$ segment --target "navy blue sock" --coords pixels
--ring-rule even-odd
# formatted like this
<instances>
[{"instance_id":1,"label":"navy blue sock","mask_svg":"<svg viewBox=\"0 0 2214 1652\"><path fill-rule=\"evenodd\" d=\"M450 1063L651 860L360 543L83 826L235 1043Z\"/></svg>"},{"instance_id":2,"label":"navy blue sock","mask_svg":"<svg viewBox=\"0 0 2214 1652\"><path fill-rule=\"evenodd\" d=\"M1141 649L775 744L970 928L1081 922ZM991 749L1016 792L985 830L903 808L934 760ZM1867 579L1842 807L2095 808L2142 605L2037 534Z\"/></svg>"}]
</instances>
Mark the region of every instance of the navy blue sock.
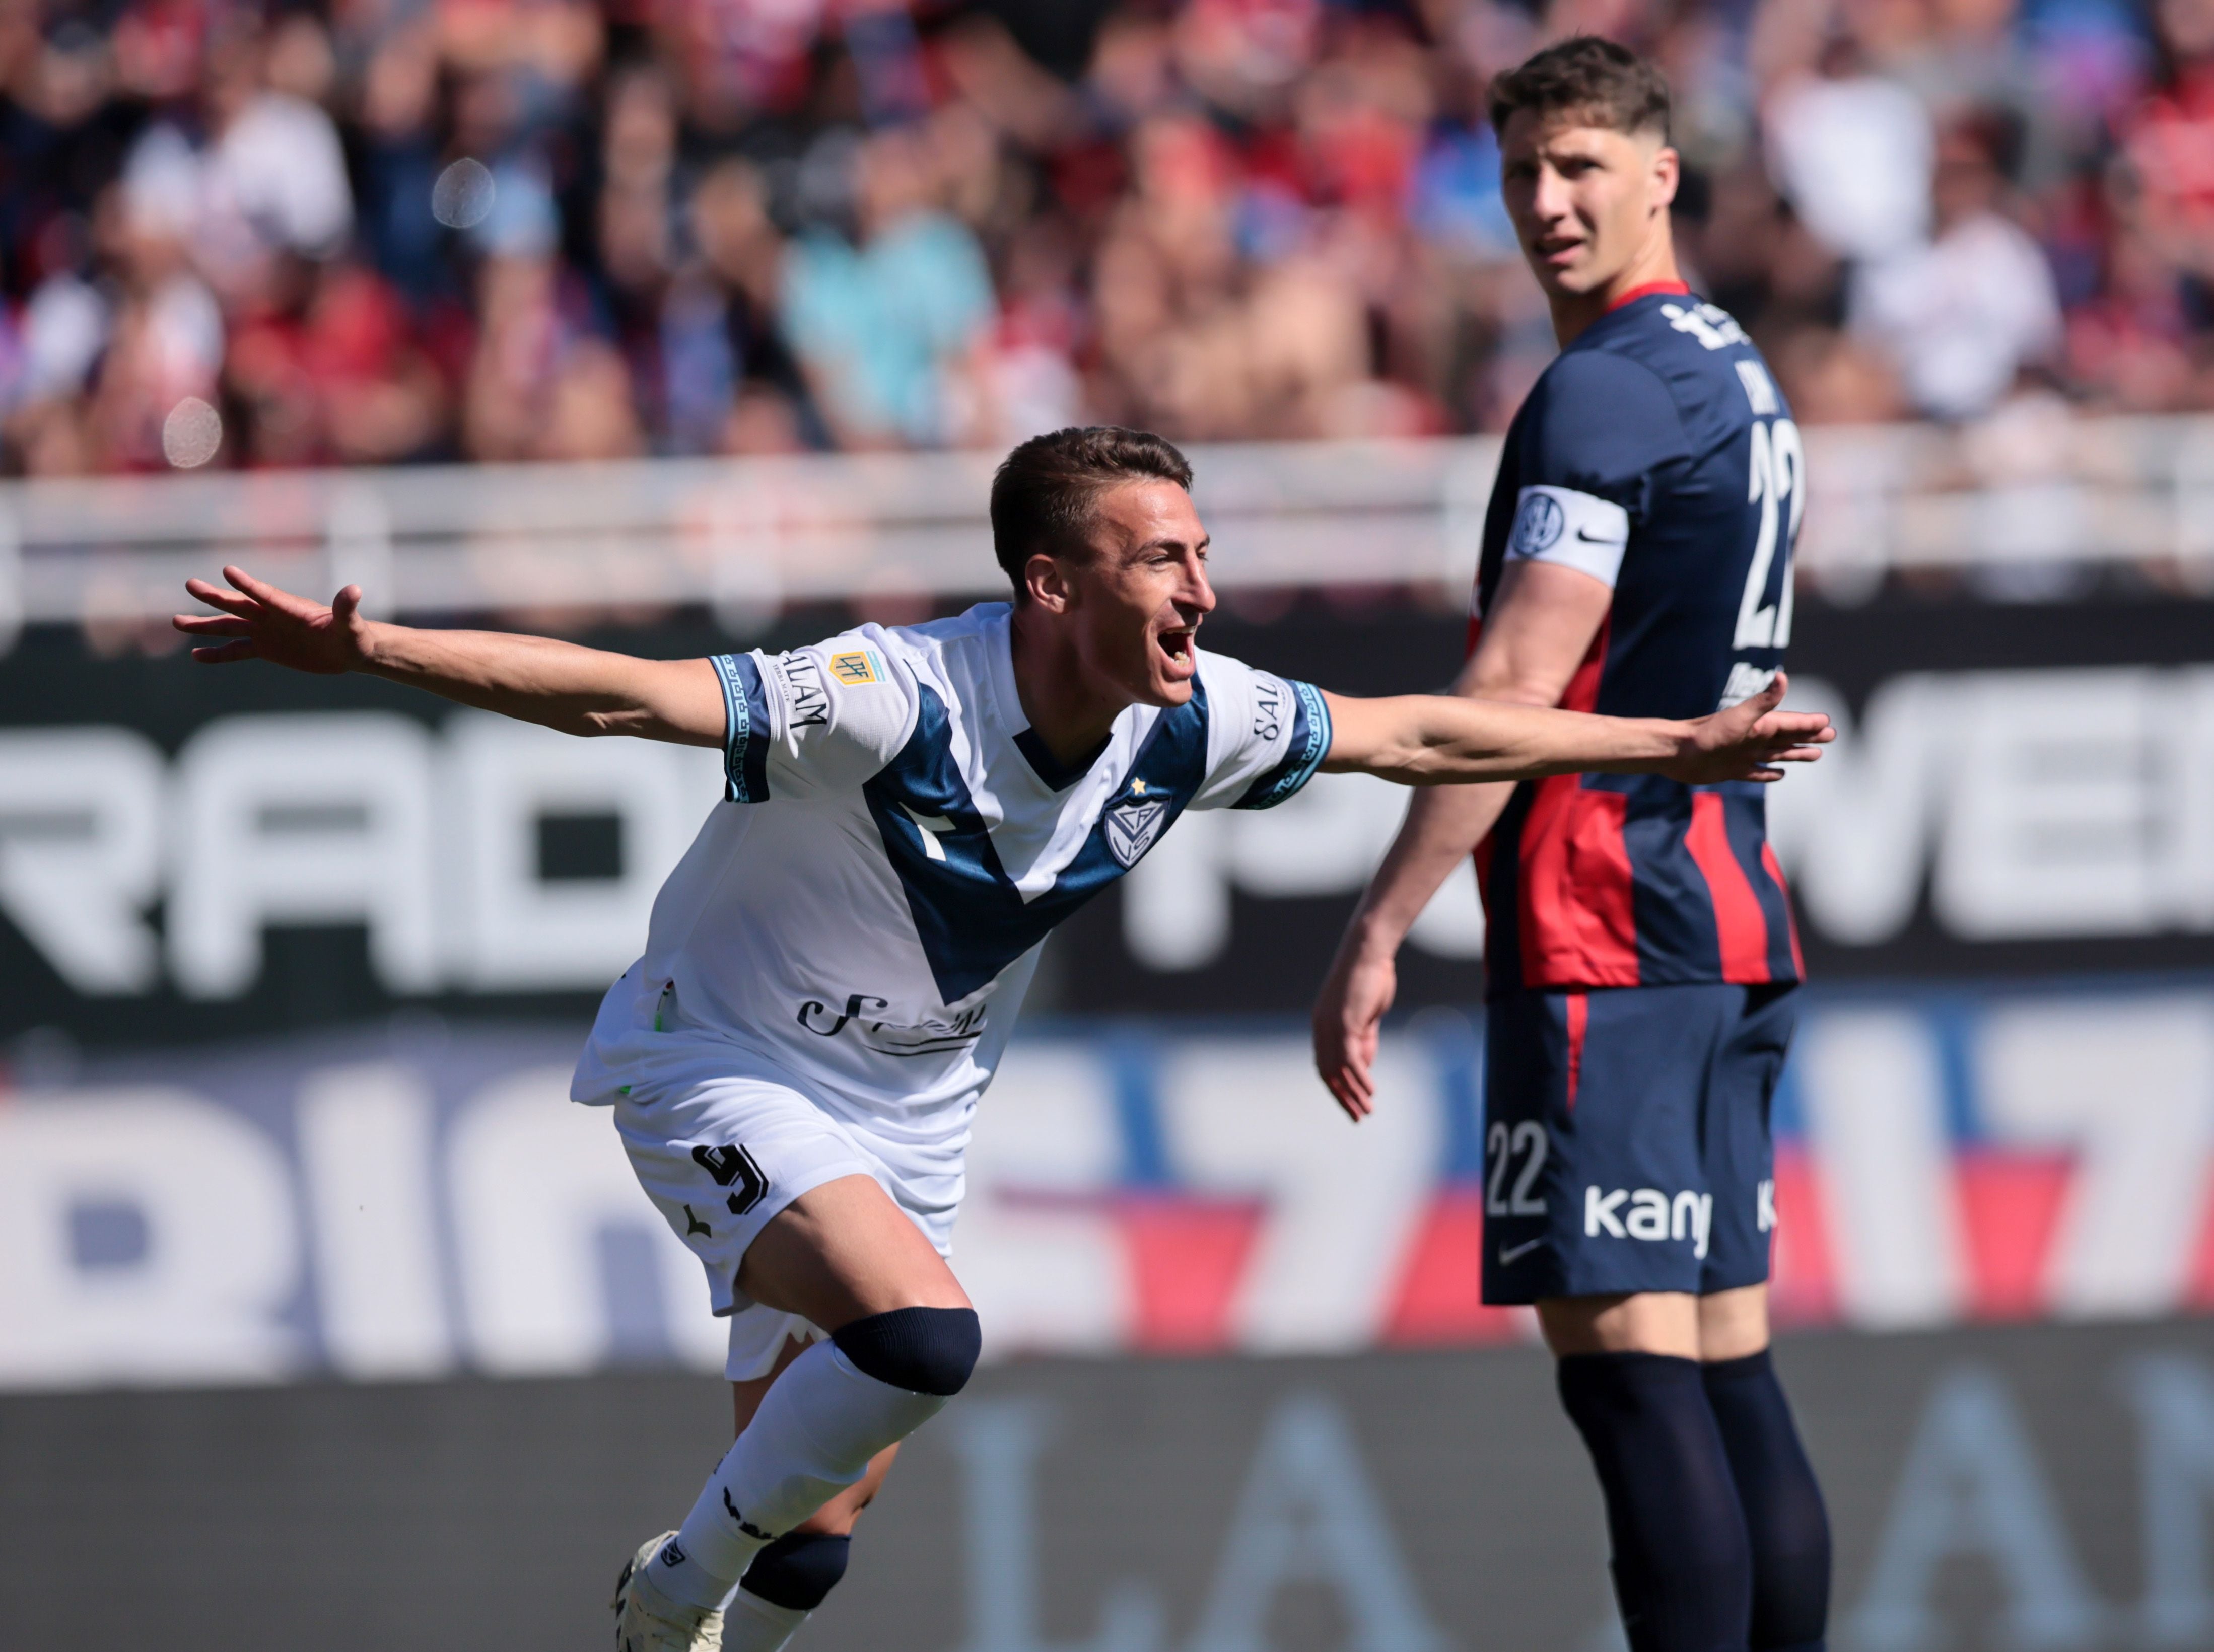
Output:
<instances>
[{"instance_id":1,"label":"navy blue sock","mask_svg":"<svg viewBox=\"0 0 2214 1652\"><path fill-rule=\"evenodd\" d=\"M845 1573L851 1539L847 1535L800 1531L792 1532L768 1545L756 1556L740 1584L744 1590L787 1610L807 1612L816 1608Z\"/></svg>"},{"instance_id":2,"label":"navy blue sock","mask_svg":"<svg viewBox=\"0 0 2214 1652\"><path fill-rule=\"evenodd\" d=\"M1559 1360L1557 1376L1562 1402L1590 1450L1606 1504L1617 1597L1631 1652L1746 1652L1752 1594L1752 1563L1746 1521L1723 1443L1697 1361L1633 1352L1569 1356Z\"/></svg>"},{"instance_id":3,"label":"navy blue sock","mask_svg":"<svg viewBox=\"0 0 2214 1652\"><path fill-rule=\"evenodd\" d=\"M1830 1583L1831 1539L1824 1500L1767 1352L1703 1366L1703 1384L1725 1448L1748 1530L1753 1565L1750 1652L1824 1652Z\"/></svg>"}]
</instances>

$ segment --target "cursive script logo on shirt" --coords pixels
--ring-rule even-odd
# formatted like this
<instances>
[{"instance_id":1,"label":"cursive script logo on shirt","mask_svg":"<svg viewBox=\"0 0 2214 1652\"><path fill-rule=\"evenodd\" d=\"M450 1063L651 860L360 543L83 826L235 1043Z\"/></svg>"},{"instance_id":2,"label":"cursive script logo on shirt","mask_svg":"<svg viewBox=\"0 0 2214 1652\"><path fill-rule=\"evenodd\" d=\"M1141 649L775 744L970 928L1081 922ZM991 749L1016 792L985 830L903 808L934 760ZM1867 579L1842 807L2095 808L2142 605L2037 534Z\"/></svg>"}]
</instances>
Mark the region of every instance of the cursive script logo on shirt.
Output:
<instances>
[{"instance_id":1,"label":"cursive script logo on shirt","mask_svg":"<svg viewBox=\"0 0 2214 1652\"><path fill-rule=\"evenodd\" d=\"M823 1000L810 999L802 1003L796 1016L799 1025L814 1035L829 1039L846 1033L878 1054L902 1057L942 1053L973 1045L982 1036L988 1005L981 1002L940 1015L926 1015L909 1024L886 1020L881 1013L890 1009L889 1001L866 994L848 994L841 1010L835 1011Z\"/></svg>"}]
</instances>

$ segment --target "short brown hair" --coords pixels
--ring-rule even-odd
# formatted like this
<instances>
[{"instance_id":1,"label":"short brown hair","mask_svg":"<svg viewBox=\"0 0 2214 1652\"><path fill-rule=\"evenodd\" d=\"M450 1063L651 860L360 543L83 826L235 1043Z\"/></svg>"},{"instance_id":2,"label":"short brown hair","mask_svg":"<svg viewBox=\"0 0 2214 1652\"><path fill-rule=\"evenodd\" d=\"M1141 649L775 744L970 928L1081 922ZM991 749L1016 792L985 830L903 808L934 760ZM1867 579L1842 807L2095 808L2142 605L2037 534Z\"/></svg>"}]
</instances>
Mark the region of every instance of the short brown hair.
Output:
<instances>
[{"instance_id":1,"label":"short brown hair","mask_svg":"<svg viewBox=\"0 0 2214 1652\"><path fill-rule=\"evenodd\" d=\"M1026 594L1024 570L1031 556L1080 552L1094 520L1094 508L1100 494L1124 482L1151 479L1166 480L1189 491L1193 476L1187 460L1170 442L1150 433L1105 426L1065 429L1031 438L1013 448L995 473L988 505L996 558L1013 585L1018 602Z\"/></svg>"},{"instance_id":2,"label":"short brown hair","mask_svg":"<svg viewBox=\"0 0 2214 1652\"><path fill-rule=\"evenodd\" d=\"M1527 109L1541 117L1563 112L1586 116L1593 123L1629 135L1655 131L1668 142L1671 110L1668 86L1658 68L1618 44L1594 35L1575 35L1546 47L1492 81L1487 96L1488 113L1495 132L1501 134L1512 116Z\"/></svg>"}]
</instances>

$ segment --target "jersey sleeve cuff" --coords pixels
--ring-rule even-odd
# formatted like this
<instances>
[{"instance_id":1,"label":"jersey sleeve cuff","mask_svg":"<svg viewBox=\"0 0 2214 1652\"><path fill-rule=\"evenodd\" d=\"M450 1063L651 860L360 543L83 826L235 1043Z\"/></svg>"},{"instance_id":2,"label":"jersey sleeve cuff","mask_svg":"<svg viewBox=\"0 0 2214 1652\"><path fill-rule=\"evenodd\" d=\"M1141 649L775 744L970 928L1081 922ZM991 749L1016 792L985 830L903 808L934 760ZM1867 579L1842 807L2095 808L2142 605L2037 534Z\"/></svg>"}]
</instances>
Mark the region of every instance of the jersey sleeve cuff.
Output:
<instances>
[{"instance_id":1,"label":"jersey sleeve cuff","mask_svg":"<svg viewBox=\"0 0 2214 1652\"><path fill-rule=\"evenodd\" d=\"M1277 765L1257 778L1231 807L1243 810L1273 808L1300 791L1313 776L1330 747L1333 733L1330 716L1322 693L1311 684L1294 680L1287 683L1297 707L1286 757Z\"/></svg>"},{"instance_id":2,"label":"jersey sleeve cuff","mask_svg":"<svg viewBox=\"0 0 2214 1652\"><path fill-rule=\"evenodd\" d=\"M750 654L711 655L723 690L726 712L725 763L727 801L755 802L768 801L767 757L771 735L769 708L758 663Z\"/></svg>"}]
</instances>

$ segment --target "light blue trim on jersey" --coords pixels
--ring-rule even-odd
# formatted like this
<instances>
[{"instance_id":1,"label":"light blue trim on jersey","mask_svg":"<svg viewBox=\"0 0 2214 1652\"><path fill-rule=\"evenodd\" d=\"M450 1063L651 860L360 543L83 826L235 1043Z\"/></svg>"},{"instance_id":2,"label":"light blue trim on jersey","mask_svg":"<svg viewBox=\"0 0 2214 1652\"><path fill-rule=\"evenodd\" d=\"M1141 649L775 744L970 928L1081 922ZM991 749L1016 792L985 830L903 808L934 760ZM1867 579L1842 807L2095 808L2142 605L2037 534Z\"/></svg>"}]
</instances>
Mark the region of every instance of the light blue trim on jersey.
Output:
<instances>
[{"instance_id":1,"label":"light blue trim on jersey","mask_svg":"<svg viewBox=\"0 0 2214 1652\"><path fill-rule=\"evenodd\" d=\"M1287 757L1275 768L1256 780L1230 808L1243 809L1259 809L1275 807L1297 793L1310 781L1329 749L1334 735L1328 707L1320 692L1306 681L1289 680L1287 685L1294 691L1297 709Z\"/></svg>"},{"instance_id":2,"label":"light blue trim on jersey","mask_svg":"<svg viewBox=\"0 0 2214 1652\"><path fill-rule=\"evenodd\" d=\"M1048 889L1026 902L1002 864L951 752L951 723L945 704L927 684L919 684L916 728L899 753L861 789L893 868L902 882L918 936L944 1003L953 1005L995 978L1077 909L1127 871L1201 789L1206 777L1208 716L1204 686L1195 680L1192 700L1159 716L1133 759L1122 787L1109 798L1079 850ZM1108 817L1126 806L1147 821L1145 838L1127 864L1116 852Z\"/></svg>"},{"instance_id":3,"label":"light blue trim on jersey","mask_svg":"<svg viewBox=\"0 0 2214 1652\"><path fill-rule=\"evenodd\" d=\"M726 800L748 802L766 802L769 796L765 762L771 731L768 708L758 665L749 654L710 655L722 687L726 713L725 753Z\"/></svg>"}]
</instances>

